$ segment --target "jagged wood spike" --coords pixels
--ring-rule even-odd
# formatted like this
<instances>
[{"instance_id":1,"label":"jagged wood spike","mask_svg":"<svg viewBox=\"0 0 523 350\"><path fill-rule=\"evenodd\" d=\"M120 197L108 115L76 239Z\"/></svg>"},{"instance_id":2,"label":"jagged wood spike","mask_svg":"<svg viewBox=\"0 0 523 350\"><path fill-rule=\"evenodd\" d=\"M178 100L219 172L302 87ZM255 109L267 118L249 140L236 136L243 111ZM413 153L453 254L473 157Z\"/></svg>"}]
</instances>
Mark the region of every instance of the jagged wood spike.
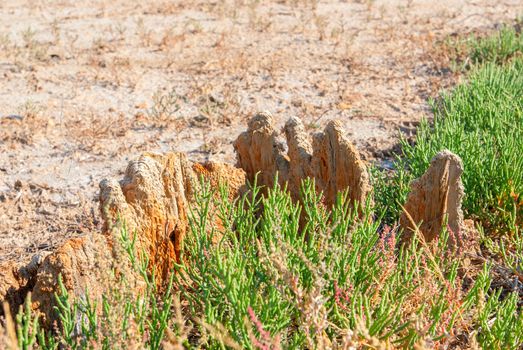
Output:
<instances>
[{"instance_id":1,"label":"jagged wood spike","mask_svg":"<svg viewBox=\"0 0 523 350\"><path fill-rule=\"evenodd\" d=\"M404 211L400 218L400 226L404 231L403 242L410 241L416 229L413 224L419 225L419 230L423 235L426 241L430 242L440 235L446 220L450 233L449 242L450 246L458 247L463 245L463 236L466 231L464 224L461 203L464 192L461 177L463 166L460 157L445 149L434 156L427 171L419 178L412 182L411 189L404 207Z\"/></svg>"},{"instance_id":2,"label":"jagged wood spike","mask_svg":"<svg viewBox=\"0 0 523 350\"><path fill-rule=\"evenodd\" d=\"M289 165L288 159L285 153L285 145L274 128L274 121L271 114L267 112L262 112L257 114L249 120L247 132L242 132L234 143L234 147L237 154L238 166L244 170L248 180L252 183L256 175L258 184L269 188L273 186L274 178L275 174L278 173L279 182L283 183L288 179Z\"/></svg>"},{"instance_id":3,"label":"jagged wood spike","mask_svg":"<svg viewBox=\"0 0 523 350\"><path fill-rule=\"evenodd\" d=\"M331 121L327 125L323 133L314 134L313 149L312 175L315 179L318 190L323 191L328 205L333 205L336 200L337 193L348 188L350 199L364 205L371 191L369 176L365 164L361 159L358 150L343 135L343 130L339 121Z\"/></svg>"},{"instance_id":4,"label":"jagged wood spike","mask_svg":"<svg viewBox=\"0 0 523 350\"><path fill-rule=\"evenodd\" d=\"M300 188L302 179L312 176L311 164L312 162L312 146L309 140L309 138L301 121L298 118L294 117L289 119L285 125L284 130L288 147L289 171L288 182L289 190L294 200L299 199Z\"/></svg>"}]
</instances>

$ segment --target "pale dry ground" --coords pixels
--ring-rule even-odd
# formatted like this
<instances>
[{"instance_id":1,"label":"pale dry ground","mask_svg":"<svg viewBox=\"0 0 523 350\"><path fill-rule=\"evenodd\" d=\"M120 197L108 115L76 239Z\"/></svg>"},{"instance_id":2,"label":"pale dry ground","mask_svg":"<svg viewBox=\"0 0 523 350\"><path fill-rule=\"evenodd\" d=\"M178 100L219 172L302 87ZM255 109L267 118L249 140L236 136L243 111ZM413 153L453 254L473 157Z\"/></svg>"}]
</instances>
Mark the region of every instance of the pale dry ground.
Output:
<instances>
[{"instance_id":1,"label":"pale dry ground","mask_svg":"<svg viewBox=\"0 0 523 350\"><path fill-rule=\"evenodd\" d=\"M487 31L523 13L523 4L518 0L492 1L399 1L239 1L85 1L1 0L0 9L0 259L24 257L35 251L51 249L69 236L83 234L98 229L96 196L99 181L106 176L120 176L128 160L143 151L186 151L192 159L235 162L231 143L245 126L247 118L258 110L270 110L280 125L290 116L299 116L312 132L334 118L343 120L348 134L368 160L386 155L397 141L398 130L409 133L423 115L429 115L427 99L455 81L443 42L450 36L477 31Z\"/></svg>"}]
</instances>

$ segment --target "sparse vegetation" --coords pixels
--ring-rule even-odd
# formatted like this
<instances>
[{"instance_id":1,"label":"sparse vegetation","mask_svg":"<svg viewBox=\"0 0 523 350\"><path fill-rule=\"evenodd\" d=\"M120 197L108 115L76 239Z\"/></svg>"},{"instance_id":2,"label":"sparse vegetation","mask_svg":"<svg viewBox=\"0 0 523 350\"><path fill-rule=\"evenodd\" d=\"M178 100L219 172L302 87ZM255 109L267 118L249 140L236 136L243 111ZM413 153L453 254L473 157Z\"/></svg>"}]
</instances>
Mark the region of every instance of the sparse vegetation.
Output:
<instances>
[{"instance_id":1,"label":"sparse vegetation","mask_svg":"<svg viewBox=\"0 0 523 350\"><path fill-rule=\"evenodd\" d=\"M523 21L523 19L519 19L514 26L503 26L497 34L489 36L485 38L478 39L474 37L470 39L470 59L474 64L489 63L501 64L518 55L520 58L523 51L523 37L521 34L521 28Z\"/></svg>"},{"instance_id":2,"label":"sparse vegetation","mask_svg":"<svg viewBox=\"0 0 523 350\"><path fill-rule=\"evenodd\" d=\"M180 108L180 103L184 101L184 97L179 95L173 88L165 92L160 90L159 90L153 95L152 100L153 104L147 111L148 116L154 120L161 121L168 121L172 119L174 115Z\"/></svg>"}]
</instances>

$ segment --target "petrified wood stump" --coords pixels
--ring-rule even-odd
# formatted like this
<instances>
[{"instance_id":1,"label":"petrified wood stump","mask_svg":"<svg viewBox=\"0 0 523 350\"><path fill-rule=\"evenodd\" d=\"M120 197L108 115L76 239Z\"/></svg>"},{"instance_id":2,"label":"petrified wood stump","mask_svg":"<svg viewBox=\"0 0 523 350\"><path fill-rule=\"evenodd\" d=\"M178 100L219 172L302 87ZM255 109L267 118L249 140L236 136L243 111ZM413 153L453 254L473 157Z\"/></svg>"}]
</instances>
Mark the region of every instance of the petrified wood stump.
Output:
<instances>
[{"instance_id":1,"label":"petrified wood stump","mask_svg":"<svg viewBox=\"0 0 523 350\"><path fill-rule=\"evenodd\" d=\"M343 135L343 131L339 122L332 121L328 123L324 131L314 135L312 144L300 119L294 118L289 119L284 128L284 132L287 143L287 147L278 133L274 129L272 116L266 112L254 116L249 122L247 131L241 134L234 144L238 157L238 166L245 170L247 178L251 183L258 172L258 183L267 187L271 187L277 172L280 185L287 184L293 199L298 200L301 181L306 178L311 178L315 180L316 190L323 192L325 203L329 206L335 203L338 192L348 189L350 200L365 203L371 191L368 172L356 149Z\"/></svg>"},{"instance_id":2,"label":"petrified wood stump","mask_svg":"<svg viewBox=\"0 0 523 350\"><path fill-rule=\"evenodd\" d=\"M429 242L439 236L446 222L450 231L449 246L462 246L465 229L463 222L463 215L461 207L461 203L464 191L461 179L463 168L461 158L446 149L434 156L427 171L419 178L413 181L411 185L411 191L404 206L404 211L400 218L400 225L404 231L403 241L408 242L416 231L416 226L420 225L419 230L423 235L424 239Z\"/></svg>"}]
</instances>

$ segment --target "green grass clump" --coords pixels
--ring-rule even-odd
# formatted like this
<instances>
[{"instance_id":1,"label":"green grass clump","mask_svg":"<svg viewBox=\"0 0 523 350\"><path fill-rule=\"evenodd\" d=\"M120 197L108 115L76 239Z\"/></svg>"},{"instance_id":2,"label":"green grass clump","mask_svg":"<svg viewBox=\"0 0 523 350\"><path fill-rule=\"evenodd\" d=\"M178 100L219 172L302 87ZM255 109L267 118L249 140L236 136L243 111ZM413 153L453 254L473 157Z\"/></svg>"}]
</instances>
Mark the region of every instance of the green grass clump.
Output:
<instances>
[{"instance_id":1,"label":"green grass clump","mask_svg":"<svg viewBox=\"0 0 523 350\"><path fill-rule=\"evenodd\" d=\"M473 34L467 37L463 37L455 39L449 37L444 42L444 46L451 58L450 67L452 70L463 73L467 73L468 71L486 63L490 63L502 65L510 61L515 58L522 57L523 47L523 36L520 34L523 27L523 16L515 21L514 25L503 25L500 30L492 34L485 36Z\"/></svg>"},{"instance_id":2,"label":"green grass clump","mask_svg":"<svg viewBox=\"0 0 523 350\"><path fill-rule=\"evenodd\" d=\"M515 26L503 26L500 31L494 35L479 39L474 37L470 38L468 43L469 49L469 55L470 59L473 64L490 63L501 64L506 62L514 56L520 56L523 51L523 37L516 27L521 27L522 22L518 21Z\"/></svg>"}]
</instances>

